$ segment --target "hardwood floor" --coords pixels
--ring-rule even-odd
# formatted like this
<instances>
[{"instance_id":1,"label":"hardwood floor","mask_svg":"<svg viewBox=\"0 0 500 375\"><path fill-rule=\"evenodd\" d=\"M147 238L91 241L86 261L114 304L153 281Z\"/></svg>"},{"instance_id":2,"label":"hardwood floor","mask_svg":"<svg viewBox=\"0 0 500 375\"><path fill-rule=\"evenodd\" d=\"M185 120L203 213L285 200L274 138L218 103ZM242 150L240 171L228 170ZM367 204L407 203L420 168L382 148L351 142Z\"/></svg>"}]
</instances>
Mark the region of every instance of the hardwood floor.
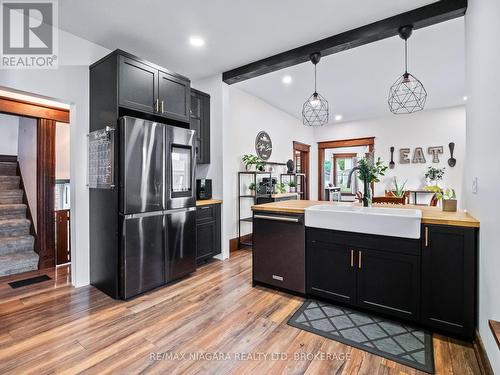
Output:
<instances>
[{"instance_id":1,"label":"hardwood floor","mask_svg":"<svg viewBox=\"0 0 500 375\"><path fill-rule=\"evenodd\" d=\"M420 374L419 371L325 338L288 326L286 321L302 303L303 299L263 288L251 288L251 253L246 251L235 251L229 261L216 261L200 268L189 278L126 302L113 300L91 286L76 289L71 286L68 267L29 273L31 275L48 274L52 280L18 289L11 289L6 283L20 277L0 278L0 373L44 374L53 373L72 374L137 373L142 372L164 374L193 373L224 374L279 374L283 373L332 374ZM434 334L436 374L479 374L479 368L471 345ZM311 358L316 353L329 353L331 359L325 360ZM271 358L272 353L281 353L281 358Z\"/></svg>"}]
</instances>

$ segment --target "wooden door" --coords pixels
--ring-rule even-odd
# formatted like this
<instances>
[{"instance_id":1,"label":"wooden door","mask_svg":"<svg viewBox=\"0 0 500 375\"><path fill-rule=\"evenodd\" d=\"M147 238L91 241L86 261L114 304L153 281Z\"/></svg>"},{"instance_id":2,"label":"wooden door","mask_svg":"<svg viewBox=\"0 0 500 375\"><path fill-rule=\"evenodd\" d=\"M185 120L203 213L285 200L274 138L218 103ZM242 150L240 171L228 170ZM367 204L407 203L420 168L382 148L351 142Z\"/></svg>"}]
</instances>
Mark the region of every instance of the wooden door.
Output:
<instances>
[{"instance_id":1,"label":"wooden door","mask_svg":"<svg viewBox=\"0 0 500 375\"><path fill-rule=\"evenodd\" d=\"M65 264L71 261L70 234L70 210L55 210L55 235L56 261L56 265Z\"/></svg>"},{"instance_id":2,"label":"wooden door","mask_svg":"<svg viewBox=\"0 0 500 375\"><path fill-rule=\"evenodd\" d=\"M310 145L309 145L294 141L293 144L293 159L296 169L296 173L304 174L304 177L297 177L297 192L299 193L300 199L307 200L310 198L309 185L309 175L310 152Z\"/></svg>"},{"instance_id":3,"label":"wooden door","mask_svg":"<svg viewBox=\"0 0 500 375\"><path fill-rule=\"evenodd\" d=\"M418 256L368 249L358 249L357 269L358 275L358 292L357 305L375 311L410 320L417 320L419 316L420 282L420 260Z\"/></svg>"}]
</instances>

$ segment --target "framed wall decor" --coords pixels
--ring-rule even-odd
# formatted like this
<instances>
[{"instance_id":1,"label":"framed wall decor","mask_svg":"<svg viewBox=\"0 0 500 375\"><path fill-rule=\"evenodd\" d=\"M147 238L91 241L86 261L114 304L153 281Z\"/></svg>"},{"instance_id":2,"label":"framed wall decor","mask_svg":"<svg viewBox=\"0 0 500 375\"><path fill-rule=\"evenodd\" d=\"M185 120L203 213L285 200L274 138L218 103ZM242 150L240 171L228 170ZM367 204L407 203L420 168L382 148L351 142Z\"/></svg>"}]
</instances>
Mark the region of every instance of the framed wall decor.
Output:
<instances>
[{"instance_id":1,"label":"framed wall decor","mask_svg":"<svg viewBox=\"0 0 500 375\"><path fill-rule=\"evenodd\" d=\"M255 144L255 149L258 156L265 161L269 159L272 153L272 142L270 137L268 133L264 131L260 131L257 135L256 137Z\"/></svg>"}]
</instances>

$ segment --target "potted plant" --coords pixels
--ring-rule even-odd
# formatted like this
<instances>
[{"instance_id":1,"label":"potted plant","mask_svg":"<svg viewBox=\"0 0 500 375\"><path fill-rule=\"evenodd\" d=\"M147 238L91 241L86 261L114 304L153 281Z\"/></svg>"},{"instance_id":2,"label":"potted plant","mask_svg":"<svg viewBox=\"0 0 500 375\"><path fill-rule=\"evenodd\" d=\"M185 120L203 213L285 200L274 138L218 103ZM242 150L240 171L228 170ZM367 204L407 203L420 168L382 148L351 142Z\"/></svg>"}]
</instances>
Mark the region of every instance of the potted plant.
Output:
<instances>
[{"instance_id":1,"label":"potted plant","mask_svg":"<svg viewBox=\"0 0 500 375\"><path fill-rule=\"evenodd\" d=\"M285 193L286 191L286 184L284 183L277 183L275 186L276 192L279 193Z\"/></svg>"},{"instance_id":2,"label":"potted plant","mask_svg":"<svg viewBox=\"0 0 500 375\"><path fill-rule=\"evenodd\" d=\"M448 188L443 191L439 186L435 185L433 186L429 186L425 189L436 194L435 195L437 200L442 200L442 210L446 212L457 212L457 202L456 193L454 189Z\"/></svg>"},{"instance_id":3,"label":"potted plant","mask_svg":"<svg viewBox=\"0 0 500 375\"><path fill-rule=\"evenodd\" d=\"M375 162L374 158L374 154L370 153L369 155L359 160L356 167L359 172L359 178L364 184L364 192L363 205L367 207L371 206L372 197L373 195L371 189L370 184L380 182L380 176L384 176L388 166L384 165L380 157Z\"/></svg>"},{"instance_id":4,"label":"potted plant","mask_svg":"<svg viewBox=\"0 0 500 375\"><path fill-rule=\"evenodd\" d=\"M438 182L442 180L444 176L444 172L445 168L437 168L430 166L429 165L427 172L425 173L425 177L427 181L428 185L438 185Z\"/></svg>"},{"instance_id":5,"label":"potted plant","mask_svg":"<svg viewBox=\"0 0 500 375\"><path fill-rule=\"evenodd\" d=\"M292 180L288 183L289 188L289 192L294 193L297 191L297 185L296 181Z\"/></svg>"},{"instance_id":6,"label":"potted plant","mask_svg":"<svg viewBox=\"0 0 500 375\"><path fill-rule=\"evenodd\" d=\"M265 167L265 163L259 156L251 154L245 154L242 159L243 162L247 171L250 171L252 166L255 166L255 169L259 171L264 171Z\"/></svg>"},{"instance_id":7,"label":"potted plant","mask_svg":"<svg viewBox=\"0 0 500 375\"><path fill-rule=\"evenodd\" d=\"M250 191L250 195L255 195L256 191L256 184L253 182L249 184L248 188Z\"/></svg>"},{"instance_id":8,"label":"potted plant","mask_svg":"<svg viewBox=\"0 0 500 375\"><path fill-rule=\"evenodd\" d=\"M405 196L406 191L405 188L407 181L406 179L403 184L398 183L397 179L395 176L393 179L393 189L391 192L392 196L400 198L404 196Z\"/></svg>"}]
</instances>

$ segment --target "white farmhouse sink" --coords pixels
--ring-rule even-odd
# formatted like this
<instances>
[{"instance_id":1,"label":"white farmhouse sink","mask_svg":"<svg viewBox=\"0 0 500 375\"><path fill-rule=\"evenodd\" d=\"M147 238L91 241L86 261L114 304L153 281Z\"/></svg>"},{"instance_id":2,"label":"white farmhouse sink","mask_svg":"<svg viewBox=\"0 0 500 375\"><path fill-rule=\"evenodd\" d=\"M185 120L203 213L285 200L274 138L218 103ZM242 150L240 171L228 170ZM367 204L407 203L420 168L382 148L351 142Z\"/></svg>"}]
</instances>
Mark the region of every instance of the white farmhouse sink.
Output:
<instances>
[{"instance_id":1,"label":"white farmhouse sink","mask_svg":"<svg viewBox=\"0 0 500 375\"><path fill-rule=\"evenodd\" d=\"M305 209L305 226L310 227L351 232L416 239L420 239L422 210L397 208L365 207L350 205L317 205Z\"/></svg>"}]
</instances>

